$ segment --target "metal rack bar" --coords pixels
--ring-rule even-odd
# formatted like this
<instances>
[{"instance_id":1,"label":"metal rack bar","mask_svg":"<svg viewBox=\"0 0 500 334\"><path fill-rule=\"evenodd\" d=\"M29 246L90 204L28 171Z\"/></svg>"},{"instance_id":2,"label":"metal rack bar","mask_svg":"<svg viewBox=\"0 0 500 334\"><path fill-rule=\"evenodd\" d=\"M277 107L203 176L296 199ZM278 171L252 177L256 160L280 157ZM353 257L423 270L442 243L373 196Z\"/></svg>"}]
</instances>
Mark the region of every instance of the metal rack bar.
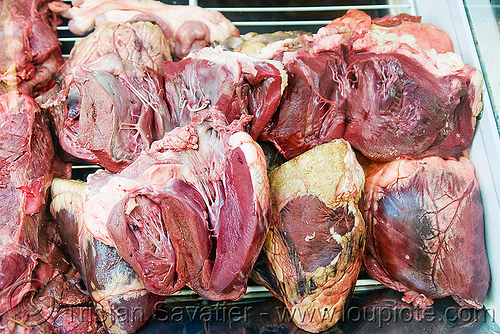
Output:
<instances>
[{"instance_id":1,"label":"metal rack bar","mask_svg":"<svg viewBox=\"0 0 500 334\"><path fill-rule=\"evenodd\" d=\"M203 298L198 296L194 291L188 288L184 288L167 297L165 302L179 302L183 300L193 301L198 299L203 301ZM355 292L360 292L370 290L374 290L385 289L386 287L377 281L372 279L358 279L355 288ZM265 287L261 286L248 286L247 291L243 299L256 298L267 298L273 296Z\"/></svg>"},{"instance_id":2,"label":"metal rack bar","mask_svg":"<svg viewBox=\"0 0 500 334\"><path fill-rule=\"evenodd\" d=\"M384 9L409 8L412 6L409 4L396 4L392 5L388 4L389 5L364 5L342 6L309 6L299 7L219 7L205 8L208 10L215 10L221 12L293 12L330 11L345 11L351 9L365 10Z\"/></svg>"},{"instance_id":3,"label":"metal rack bar","mask_svg":"<svg viewBox=\"0 0 500 334\"><path fill-rule=\"evenodd\" d=\"M301 26L308 25L325 25L329 24L332 20L310 20L306 21L233 21L233 23L236 27L241 26L292 26L303 25Z\"/></svg>"}]
</instances>

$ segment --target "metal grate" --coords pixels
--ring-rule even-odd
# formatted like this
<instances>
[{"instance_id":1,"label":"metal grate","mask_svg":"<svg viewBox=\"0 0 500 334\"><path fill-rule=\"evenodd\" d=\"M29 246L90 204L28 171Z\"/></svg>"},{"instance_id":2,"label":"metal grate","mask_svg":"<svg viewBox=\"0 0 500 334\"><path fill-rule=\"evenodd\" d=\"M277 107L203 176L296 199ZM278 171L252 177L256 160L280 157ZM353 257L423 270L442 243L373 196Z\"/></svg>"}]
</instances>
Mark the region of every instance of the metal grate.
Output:
<instances>
[{"instance_id":1,"label":"metal grate","mask_svg":"<svg viewBox=\"0 0 500 334\"><path fill-rule=\"evenodd\" d=\"M351 1L351 5L292 6L217 6L226 2L222 0L196 0L172 1L162 0L162 2L172 4L180 4L199 5L209 10L216 10L224 14L239 29L242 34L252 31L260 33L271 32L279 30L301 30L315 32L321 27L331 22L332 19L341 16L349 9L357 9L365 11L373 17L379 17L389 14L409 13L416 16L415 0L377 0ZM64 57L67 57L75 41L79 40L83 37L72 35L67 26L67 20L65 18L62 24L58 29ZM279 0L273 2L290 3L286 0ZM235 0L230 2L238 5L240 1ZM345 3L350 1L334 1L338 3ZM67 3L71 3L71 0L62 0Z\"/></svg>"}]
</instances>

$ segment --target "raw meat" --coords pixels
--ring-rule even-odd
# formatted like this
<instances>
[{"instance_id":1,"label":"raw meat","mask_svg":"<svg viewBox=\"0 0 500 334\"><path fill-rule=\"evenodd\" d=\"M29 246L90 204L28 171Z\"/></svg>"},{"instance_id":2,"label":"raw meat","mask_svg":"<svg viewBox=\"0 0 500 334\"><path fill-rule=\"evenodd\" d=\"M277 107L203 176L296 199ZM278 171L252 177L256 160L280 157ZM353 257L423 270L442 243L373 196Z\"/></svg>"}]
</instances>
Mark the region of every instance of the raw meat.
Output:
<instances>
[{"instance_id":1,"label":"raw meat","mask_svg":"<svg viewBox=\"0 0 500 334\"><path fill-rule=\"evenodd\" d=\"M330 24L319 29L316 37L309 39L313 41L315 52L329 50L343 44L347 44L351 37L355 37L366 34L373 35L385 35L390 39L396 39L399 37L425 50L434 49L437 53L453 52L451 40L444 31L429 23L421 23L421 18L417 16L412 16L408 14L400 14L396 16L388 15L381 18L372 19L369 15L356 9L351 9L343 16L333 20Z\"/></svg>"},{"instance_id":2,"label":"raw meat","mask_svg":"<svg viewBox=\"0 0 500 334\"><path fill-rule=\"evenodd\" d=\"M198 50L217 41L221 42L231 36L239 36L239 30L218 11L209 11L197 6L182 6L168 5L158 1L148 0L81 0L72 7L68 6L62 11L62 15L71 19L68 25L71 31L76 34L82 34L101 24L108 22L124 22L138 19L154 21L160 26L168 40L175 59L178 60L186 56L189 52Z\"/></svg>"},{"instance_id":3,"label":"raw meat","mask_svg":"<svg viewBox=\"0 0 500 334\"><path fill-rule=\"evenodd\" d=\"M429 23L421 23L421 16L413 16L406 14L400 14L395 16L391 15L384 16L384 17L372 20L371 30L378 30L387 33L393 33L399 36L407 34L413 36L416 40L417 44L424 49L435 49L438 53L453 52L452 42L444 31Z\"/></svg>"},{"instance_id":4,"label":"raw meat","mask_svg":"<svg viewBox=\"0 0 500 334\"><path fill-rule=\"evenodd\" d=\"M0 316L17 305L30 290L38 288L51 279L50 272L32 284L32 279L35 268L45 259L40 255L39 234L43 221L43 215L47 198L47 192L52 180L52 165L54 154L50 133L44 116L32 98L15 91L0 95L0 200L2 207L0 214Z\"/></svg>"},{"instance_id":5,"label":"raw meat","mask_svg":"<svg viewBox=\"0 0 500 334\"><path fill-rule=\"evenodd\" d=\"M35 96L49 88L53 81L56 72L63 62L59 43L56 28L60 21L58 15L49 9L50 5L61 3L57 0L1 0L0 5L2 12L0 19L0 39L4 46L0 51L0 95L13 89L28 95Z\"/></svg>"},{"instance_id":6,"label":"raw meat","mask_svg":"<svg viewBox=\"0 0 500 334\"><path fill-rule=\"evenodd\" d=\"M289 51L277 54L273 59L283 62L288 77L288 83L277 111L262 133L260 139L272 142L287 159L291 159L318 145L342 137L345 127L345 106L346 102L343 85L346 68L342 55L332 52L324 52L314 55L301 51Z\"/></svg>"},{"instance_id":7,"label":"raw meat","mask_svg":"<svg viewBox=\"0 0 500 334\"><path fill-rule=\"evenodd\" d=\"M353 40L351 50L347 56L347 122L344 138L367 157L377 161L391 161L398 157L421 158L427 156L455 157L471 145L477 117L482 108L481 99L481 73L463 62L459 56L453 53L437 54L434 50L426 51L415 45L411 46L400 38L393 40L385 40L382 36L366 35L359 38L364 41L358 44L359 40Z\"/></svg>"},{"instance_id":8,"label":"raw meat","mask_svg":"<svg viewBox=\"0 0 500 334\"><path fill-rule=\"evenodd\" d=\"M90 297L81 287L81 277L75 267L69 264L69 260L60 247L60 238L53 223L49 222L43 225L39 235L40 255L45 260L36 267L33 278L31 288L18 305L3 315L0 320L0 332L5 333L72 333L76 334L91 333L97 333L99 327L94 310L90 303Z\"/></svg>"},{"instance_id":9,"label":"raw meat","mask_svg":"<svg viewBox=\"0 0 500 334\"><path fill-rule=\"evenodd\" d=\"M271 141L288 160L319 144L343 137L370 159L381 161L391 161L400 156L418 158L435 155L446 157L456 157L471 144L477 117L481 110L481 73L463 62L459 56L451 52L451 42L444 32L432 25L419 23L417 18L408 16L388 17L373 21L366 13L352 9L344 16L334 20L313 36L307 35L268 44L252 56L283 61L289 80L276 114L263 131L260 140Z\"/></svg>"},{"instance_id":10,"label":"raw meat","mask_svg":"<svg viewBox=\"0 0 500 334\"><path fill-rule=\"evenodd\" d=\"M479 188L471 162L466 158L445 160L438 157L431 157L418 160L397 160L386 164L363 162L367 178L365 189L363 212L368 229L365 265L371 276L393 289L406 293L402 300L423 308L432 303L432 299L450 296L462 307L482 308L489 285L490 274L484 241L484 227L482 203Z\"/></svg>"},{"instance_id":11,"label":"raw meat","mask_svg":"<svg viewBox=\"0 0 500 334\"><path fill-rule=\"evenodd\" d=\"M191 118L199 111L207 108L216 107L224 113L229 123L245 114L253 115L253 119L246 129L255 140L257 138L276 110L287 82L287 76L280 62L259 59L234 52L224 51L220 48L205 48L177 62L164 62L163 67L165 78L165 95L174 123L180 127L191 123Z\"/></svg>"},{"instance_id":12,"label":"raw meat","mask_svg":"<svg viewBox=\"0 0 500 334\"><path fill-rule=\"evenodd\" d=\"M173 128L163 94L162 62L170 59L170 51L166 39L157 25L149 22L138 21L131 23L109 23L101 25L91 34L83 39L74 47L68 60L62 69L60 76L60 83L38 100L43 108L47 108L52 118L62 148L67 152L79 158L100 164L111 171L118 172L138 157L141 151L148 148L153 141L162 138L165 132Z\"/></svg>"},{"instance_id":13,"label":"raw meat","mask_svg":"<svg viewBox=\"0 0 500 334\"><path fill-rule=\"evenodd\" d=\"M170 294L187 284L201 296L213 300L241 298L245 292L247 278L260 250L268 229L269 199L265 159L262 151L249 135L239 130L248 120L248 116L227 126L223 115L213 109L198 115L194 124L170 132L160 141L155 142L150 151L142 154L134 163L117 175L99 171L89 179L91 195L83 208L83 218L96 237L105 243L116 248L120 254L136 271L149 291L164 295Z\"/></svg>"},{"instance_id":14,"label":"raw meat","mask_svg":"<svg viewBox=\"0 0 500 334\"><path fill-rule=\"evenodd\" d=\"M147 21L135 21L133 22L116 23L112 22L100 25L90 34L78 41L72 49L70 56L66 62L62 71L63 76L71 74L71 70L76 67L99 62L100 58L109 54L116 54L121 61L128 61L133 62L145 67L148 67L162 74L162 62L171 59L170 49L167 40L158 25ZM65 77L64 81L69 81Z\"/></svg>"},{"instance_id":15,"label":"raw meat","mask_svg":"<svg viewBox=\"0 0 500 334\"><path fill-rule=\"evenodd\" d=\"M346 52L345 57L347 65L345 88L347 103L346 128L343 137L368 158L379 161L391 161L400 156L418 158L435 155L446 157L456 157L471 144L477 117L481 109L481 73L463 62L458 55L450 52L438 54L434 48L440 51L451 51L451 44L445 33L431 25L410 22L381 30L380 26L371 24L368 15L355 11L349 11L344 19L337 19L350 28L350 35L337 23L333 30L328 26L324 28L320 37L313 48L317 52L328 46L328 41L332 38L330 34L343 36L347 34L350 39L342 39ZM338 42L331 45L337 50Z\"/></svg>"},{"instance_id":16,"label":"raw meat","mask_svg":"<svg viewBox=\"0 0 500 334\"><path fill-rule=\"evenodd\" d=\"M87 185L80 181L55 179L52 186L52 193L51 212L55 219L66 250L80 273L93 301L95 308L95 312L109 333L132 333L142 326L155 310L161 305L163 298L152 294L146 290L143 283L130 265L123 260L114 247L108 246L92 235L88 227L82 219L81 213L87 196ZM128 310L124 316L123 310Z\"/></svg>"},{"instance_id":17,"label":"raw meat","mask_svg":"<svg viewBox=\"0 0 500 334\"><path fill-rule=\"evenodd\" d=\"M341 138L326 144L318 146L278 167L269 174L273 213L272 224L263 249L261 258L254 268L253 279L265 286L279 299L284 302L297 326L307 331L316 333L332 327L340 318L344 305L353 291L361 266L365 242L365 225L358 204L364 185L364 174L350 145Z\"/></svg>"},{"instance_id":18,"label":"raw meat","mask_svg":"<svg viewBox=\"0 0 500 334\"><path fill-rule=\"evenodd\" d=\"M216 300L241 298L245 292L247 279L268 231L270 204L265 159L262 150L242 128L250 119L245 115L228 126L223 115L214 108L198 114L193 124L173 130L161 140L154 142L150 150L142 153L137 160L117 175L102 170L89 177L88 184L65 181L54 182L51 210L60 227L60 232L75 263L84 277L96 305L96 312L103 319L113 319L113 310L120 306L142 305L146 310L145 319L154 309L158 296L172 294L187 284L203 297ZM119 327L130 332L132 327L103 320L108 330ZM138 292L141 297L131 299L126 295Z\"/></svg>"},{"instance_id":19,"label":"raw meat","mask_svg":"<svg viewBox=\"0 0 500 334\"><path fill-rule=\"evenodd\" d=\"M288 32L272 36L262 35L257 35L248 41L249 45L244 48L246 42L240 47L236 49L258 58L269 59L283 63L288 79L279 107L273 117L264 128L259 138L260 140L272 142L285 158L291 159L318 145L342 137L345 127L345 106L346 100L344 92L346 66L340 44L338 48L330 47L328 51L317 53L313 52L314 40L311 36L297 32ZM267 44L268 39L275 40Z\"/></svg>"}]
</instances>

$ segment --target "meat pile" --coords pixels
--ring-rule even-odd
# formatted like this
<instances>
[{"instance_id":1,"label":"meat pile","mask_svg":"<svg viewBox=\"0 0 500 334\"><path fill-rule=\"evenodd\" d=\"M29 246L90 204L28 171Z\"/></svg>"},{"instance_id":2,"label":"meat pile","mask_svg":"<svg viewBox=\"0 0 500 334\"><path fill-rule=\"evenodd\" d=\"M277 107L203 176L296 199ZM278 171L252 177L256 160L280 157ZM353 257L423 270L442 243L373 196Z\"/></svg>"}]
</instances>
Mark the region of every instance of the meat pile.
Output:
<instances>
[{"instance_id":1,"label":"meat pile","mask_svg":"<svg viewBox=\"0 0 500 334\"><path fill-rule=\"evenodd\" d=\"M10 16L32 20L31 28L52 32L41 44L41 33L20 29L24 43L18 57L0 57L5 95L0 95L2 199L10 205L1 229L0 312L15 320L31 307L26 298L51 306L42 308L44 330L88 332L132 333L144 324L166 297L186 286L210 300L238 300L244 295L250 275L284 302L291 314L317 311L315 319L292 319L299 327L316 333L334 326L353 290L363 260L371 276L404 294L403 300L421 308L432 304L432 299L451 295L461 306L481 308L489 285L489 270L485 249L481 199L473 167L464 151L470 146L481 105L481 74L452 52L451 42L443 31L406 14L373 19L361 11L351 10L314 34L295 32L240 36L233 24L219 13L196 7L166 5L152 0L83 0L72 5L38 0L29 15L11 4ZM47 113L62 150L73 157L104 166L84 181L69 180L67 166L56 158L47 122L38 105ZM59 47L52 44L58 19L54 11L68 18L71 31L80 34L96 28L75 45L68 59L61 65ZM83 326L76 323L71 316L74 309L92 312ZM44 214L48 189L52 183L50 209L55 225ZM143 311L135 317L121 317L120 311L134 307ZM20 329L19 323L3 319L0 324L12 332ZM40 321L37 317L23 317L23 324ZM44 56L29 56L39 49L48 50ZM8 19L8 27L18 27L17 20Z\"/></svg>"},{"instance_id":2,"label":"meat pile","mask_svg":"<svg viewBox=\"0 0 500 334\"><path fill-rule=\"evenodd\" d=\"M264 44L249 54L283 62L289 78L280 106L259 139L272 142L287 159L295 157L323 142L342 137L358 150L361 163L365 170L367 181L361 207L368 230L365 264L370 275L389 287L404 293L403 301L422 308L432 304L434 298L451 296L463 307L482 308L489 285L490 275L484 242L484 227L481 198L473 167L464 152L471 144L478 115L482 108L480 92L481 74L452 53L449 38L436 27L419 23L419 19L408 15L390 16L374 20L362 12L353 10L320 30L317 34ZM279 284L270 287L274 291L282 291ZM273 267L284 265L283 259Z\"/></svg>"},{"instance_id":3,"label":"meat pile","mask_svg":"<svg viewBox=\"0 0 500 334\"><path fill-rule=\"evenodd\" d=\"M264 155L261 149L246 132L240 131L246 121L237 121L226 126L224 116L215 109L211 109L190 125L171 131L162 139L153 143L151 150L142 153L138 159L118 174L102 171L90 176L87 184L66 180L58 180L57 187L52 187L53 197L51 209L73 260L80 268L96 306L97 312L106 315L104 324L109 332L131 332L143 323L119 323L112 321L119 318L115 312L124 306L139 306L151 312L160 305L161 296L172 294L187 285L200 295L211 300L240 299L246 291L247 279L259 253L269 226L270 202Z\"/></svg>"},{"instance_id":4,"label":"meat pile","mask_svg":"<svg viewBox=\"0 0 500 334\"><path fill-rule=\"evenodd\" d=\"M446 157L456 157L471 144L477 117L481 109L481 73L463 62L459 56L451 52L449 39L444 32L432 26L407 21L407 16L392 19L402 23L395 27L379 26L389 19L372 21L363 11L351 10L344 16L321 28L315 36L306 35L293 39L270 43L252 55L282 61L289 78L289 83L284 92L282 101L272 120L264 129L261 139L272 142L288 160L319 144L343 137L366 157L378 161L390 161L400 157L420 158L435 155ZM426 49L433 40L440 38L435 49ZM408 34L416 30L416 36Z\"/></svg>"},{"instance_id":5,"label":"meat pile","mask_svg":"<svg viewBox=\"0 0 500 334\"><path fill-rule=\"evenodd\" d=\"M47 199L47 191L50 185L52 177L52 172L51 168L54 157L54 152L48 127L43 118L43 114L32 98L14 91L0 95L1 157L1 178L0 197L5 206L5 210L1 210L1 251L0 271L2 275L0 314L4 313L10 308L17 305L30 289L30 280L37 264L40 260L38 238L43 222L43 213Z\"/></svg>"},{"instance_id":6,"label":"meat pile","mask_svg":"<svg viewBox=\"0 0 500 334\"><path fill-rule=\"evenodd\" d=\"M63 62L56 29L60 19L52 10L63 3L58 1L2 1L2 10L0 35L6 46L0 52L0 197L3 203L0 215L0 305L0 331L7 333L29 332L34 328L41 333L70 331L78 328L93 331L97 331L97 324L88 295L78 289L82 279L65 253L50 214L46 215L46 208L50 199L48 193L53 177L70 177L70 168L56 158L47 118L34 99L53 85L56 73ZM76 324L72 312L82 311L90 316Z\"/></svg>"},{"instance_id":7,"label":"meat pile","mask_svg":"<svg viewBox=\"0 0 500 334\"><path fill-rule=\"evenodd\" d=\"M19 323L28 328L36 328L41 332L53 332L57 329L63 331L82 325L71 321L73 312L85 311L90 317L85 317L85 328L97 329L97 323L89 303L89 297L78 289L81 279L77 271L70 265L70 261L64 253L58 234L53 224L45 213L48 200L48 192L53 176L69 177L68 169L55 159L51 136L47 122L41 110L32 98L16 91L11 91L0 96L0 152L1 157L0 170L0 195L3 205L0 215L0 270L1 274L0 287L0 331L16 333L20 331Z\"/></svg>"}]
</instances>

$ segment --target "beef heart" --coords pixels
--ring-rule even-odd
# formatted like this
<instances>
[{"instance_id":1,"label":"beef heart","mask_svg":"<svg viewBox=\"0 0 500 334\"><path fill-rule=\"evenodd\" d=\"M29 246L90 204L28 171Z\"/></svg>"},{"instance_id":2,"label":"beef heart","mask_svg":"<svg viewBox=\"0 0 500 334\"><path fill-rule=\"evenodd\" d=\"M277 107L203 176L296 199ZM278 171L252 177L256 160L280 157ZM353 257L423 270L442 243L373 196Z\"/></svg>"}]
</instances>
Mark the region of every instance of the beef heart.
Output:
<instances>
[{"instance_id":1,"label":"beef heart","mask_svg":"<svg viewBox=\"0 0 500 334\"><path fill-rule=\"evenodd\" d=\"M165 37L160 29L151 22L138 22L120 24L110 23L101 26L75 46L67 62L60 72L60 84L39 98L42 107L47 108L52 118L59 141L64 150L76 157L100 164L114 172L120 171L138 157L141 151L148 148L153 141L162 138L165 132L173 129L163 95L163 80L161 74L161 65L164 60L170 59L170 51Z\"/></svg>"},{"instance_id":2,"label":"beef heart","mask_svg":"<svg viewBox=\"0 0 500 334\"><path fill-rule=\"evenodd\" d=\"M482 81L481 74L463 61L454 53L441 54L409 46L403 41L394 42L387 42L381 46L377 44L365 50L354 51L347 56L348 68L347 73L348 83L346 87L348 99L347 122L344 138L367 157L377 161L391 161L398 157L406 157L419 158L427 156L457 157L460 153L471 145L477 117L481 109L480 85Z\"/></svg>"},{"instance_id":3,"label":"beef heart","mask_svg":"<svg viewBox=\"0 0 500 334\"><path fill-rule=\"evenodd\" d=\"M89 181L96 193L88 200L88 210L95 211L93 203L109 201L101 206L108 216L97 217L99 224L104 224L109 234L106 238L115 245L119 252L134 268L150 291L161 294L168 294L172 292L169 286L181 286L186 283L200 295L209 299L240 299L245 292L247 278L260 250L268 229L269 199L265 159L262 151L246 132L238 131L250 118L225 126L224 116L213 109L201 113L195 123L168 133L162 140L154 143L151 150L142 154L140 158L118 175L100 173ZM109 203L111 195L116 202ZM172 279L176 279L181 282L176 284ZM141 212L149 212L146 217ZM89 211L88 216L95 214Z\"/></svg>"},{"instance_id":4,"label":"beef heart","mask_svg":"<svg viewBox=\"0 0 500 334\"><path fill-rule=\"evenodd\" d=\"M208 108L215 107L222 111L229 122L240 118L242 114L248 114L254 116L246 131L256 140L275 112L282 96L283 90L287 83L287 76L280 62L260 59L235 52L224 51L220 48L205 48L178 62L165 62L163 66L165 78L165 93L167 101L174 123L179 126L187 125L198 111Z\"/></svg>"},{"instance_id":5,"label":"beef heart","mask_svg":"<svg viewBox=\"0 0 500 334\"><path fill-rule=\"evenodd\" d=\"M432 25L420 23L418 18L408 16L386 17L373 23L369 15L357 10L350 10L343 16L336 19L313 35L305 35L268 44L251 55L258 57L283 61L289 80L277 112L265 128L260 139L272 142L288 160L319 144L341 137L370 159L378 161L390 161L400 157L422 158L428 156L456 157L471 145L477 118L481 110L481 73L462 61L461 57L451 51L451 42L444 32Z\"/></svg>"},{"instance_id":6,"label":"beef heart","mask_svg":"<svg viewBox=\"0 0 500 334\"><path fill-rule=\"evenodd\" d=\"M232 23L220 13L214 10L209 10L196 6L168 5L159 1L148 0L134 1L112 0L102 1L82 0L84 1L73 2L74 6L61 6L59 10L62 15L71 19L68 24L71 31L76 34L83 34L96 26L110 22L122 22L141 20L156 22L161 28L168 40L175 59L178 60L184 57L190 52L198 50L215 42L221 42L231 36L239 36L239 31Z\"/></svg>"},{"instance_id":7,"label":"beef heart","mask_svg":"<svg viewBox=\"0 0 500 334\"><path fill-rule=\"evenodd\" d=\"M345 109L346 99L344 95L344 85L342 77L345 76L345 63L342 55L335 52L324 52L314 55L301 51L289 51L277 54L273 59L282 61L289 79L277 112L266 126L260 138L262 140L272 142L287 159L291 159L320 144L343 137L345 126Z\"/></svg>"},{"instance_id":8,"label":"beef heart","mask_svg":"<svg viewBox=\"0 0 500 334\"><path fill-rule=\"evenodd\" d=\"M138 159L118 174L102 171L89 176L85 198L65 202L81 203L81 208L53 209L55 216L62 215L60 221L64 222L64 210L69 210L88 231L85 241L79 236L80 250L75 249L69 253L78 254L85 264L78 268L88 275L106 275L110 269L98 268L100 259L86 248L104 249L105 253L113 252L129 270L127 275L132 275L151 293L158 295L172 294L187 284L201 296L216 300L241 298L245 292L248 276L261 248L268 230L270 210L269 190L264 153L249 135L241 130L251 117L245 115L228 126L223 115L214 108L199 113L192 124L171 131L161 140L154 142L149 151L141 153ZM61 223L61 235L65 235L65 225Z\"/></svg>"},{"instance_id":9,"label":"beef heart","mask_svg":"<svg viewBox=\"0 0 500 334\"><path fill-rule=\"evenodd\" d=\"M438 157L431 157L418 160L398 160L385 164L363 163L367 175L364 199L363 212L368 228L365 264L370 275L391 288L405 293L403 300L423 308L432 303L432 299L452 296L458 304L464 307L482 308L489 285L490 274L484 241L484 231L483 210L479 188L471 162L466 158L445 160Z\"/></svg>"},{"instance_id":10,"label":"beef heart","mask_svg":"<svg viewBox=\"0 0 500 334\"><path fill-rule=\"evenodd\" d=\"M2 14L0 18L0 39L5 46L0 51L0 95L12 89L34 97L50 88L57 71L63 63L56 27L60 22L59 16L51 10L51 7L63 3L58 0L3 0L1 4L2 8Z\"/></svg>"},{"instance_id":11,"label":"beef heart","mask_svg":"<svg viewBox=\"0 0 500 334\"><path fill-rule=\"evenodd\" d=\"M253 279L265 286L278 298L283 301L298 327L311 332L320 332L332 327L340 318L344 305L352 293L361 267L365 242L365 225L358 204L364 185L364 174L350 145L342 138L326 144L320 145L274 169L269 175L273 213L272 224L259 260L254 269Z\"/></svg>"}]
</instances>

